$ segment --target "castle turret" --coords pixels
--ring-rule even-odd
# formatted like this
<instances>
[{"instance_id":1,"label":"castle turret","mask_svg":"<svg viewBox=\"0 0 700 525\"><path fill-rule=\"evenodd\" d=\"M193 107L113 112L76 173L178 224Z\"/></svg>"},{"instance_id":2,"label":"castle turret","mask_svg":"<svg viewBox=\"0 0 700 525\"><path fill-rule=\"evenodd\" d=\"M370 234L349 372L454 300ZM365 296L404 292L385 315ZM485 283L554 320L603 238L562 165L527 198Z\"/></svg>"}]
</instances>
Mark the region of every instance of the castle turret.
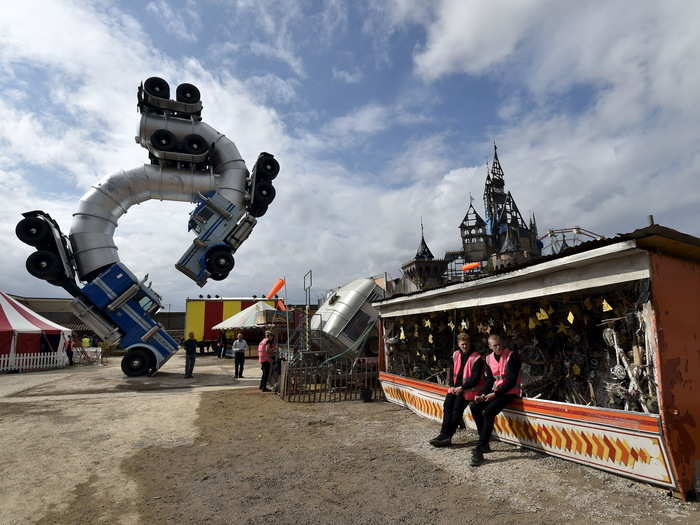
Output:
<instances>
[{"instance_id":1,"label":"castle turret","mask_svg":"<svg viewBox=\"0 0 700 525\"><path fill-rule=\"evenodd\" d=\"M421 221L421 240L415 258L402 266L402 270L405 276L411 280L418 290L422 290L439 286L443 284L443 274L448 266L448 261L444 259L435 259L426 242L424 236L422 220Z\"/></svg>"},{"instance_id":2,"label":"castle turret","mask_svg":"<svg viewBox=\"0 0 700 525\"><path fill-rule=\"evenodd\" d=\"M464 262L476 262L486 260L492 250L491 245L489 241L490 237L487 231L486 223L473 206L470 196L470 205L459 227L462 240L464 255Z\"/></svg>"}]
</instances>

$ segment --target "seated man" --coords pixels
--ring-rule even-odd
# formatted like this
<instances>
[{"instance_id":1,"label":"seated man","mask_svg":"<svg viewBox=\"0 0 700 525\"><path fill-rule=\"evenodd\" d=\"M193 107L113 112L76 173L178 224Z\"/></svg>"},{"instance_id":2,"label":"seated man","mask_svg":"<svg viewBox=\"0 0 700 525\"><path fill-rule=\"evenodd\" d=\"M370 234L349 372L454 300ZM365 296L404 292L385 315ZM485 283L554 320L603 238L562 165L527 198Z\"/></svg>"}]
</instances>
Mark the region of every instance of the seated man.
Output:
<instances>
[{"instance_id":1,"label":"seated man","mask_svg":"<svg viewBox=\"0 0 700 525\"><path fill-rule=\"evenodd\" d=\"M469 402L475 399L476 392L483 390L485 385L484 374L484 363L480 354L471 350L469 334L462 333L457 337L458 347L453 354L450 384L443 406L443 419L440 434L435 438L430 440L430 444L436 447L442 447L451 445L451 439L462 421L463 413Z\"/></svg>"},{"instance_id":2,"label":"seated man","mask_svg":"<svg viewBox=\"0 0 700 525\"><path fill-rule=\"evenodd\" d=\"M490 452L489 441L493 430L495 418L512 400L521 396L521 361L516 353L502 346L501 338L497 335L490 335L488 341L488 345L492 352L486 357L486 385L481 394L476 397L470 408L479 433L478 446L472 451L471 466L479 466L483 461L483 452Z\"/></svg>"}]
</instances>

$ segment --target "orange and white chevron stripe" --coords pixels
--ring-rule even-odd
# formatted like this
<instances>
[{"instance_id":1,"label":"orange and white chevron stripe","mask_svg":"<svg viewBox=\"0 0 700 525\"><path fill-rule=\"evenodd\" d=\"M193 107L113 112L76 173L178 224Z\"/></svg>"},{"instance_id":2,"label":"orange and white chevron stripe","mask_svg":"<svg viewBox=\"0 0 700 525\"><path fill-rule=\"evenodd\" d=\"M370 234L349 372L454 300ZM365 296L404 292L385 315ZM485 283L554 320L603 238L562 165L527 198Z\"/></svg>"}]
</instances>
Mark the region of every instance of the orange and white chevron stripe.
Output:
<instances>
[{"instance_id":1,"label":"orange and white chevron stripe","mask_svg":"<svg viewBox=\"0 0 700 525\"><path fill-rule=\"evenodd\" d=\"M675 486L663 447L660 434L647 429L638 431L628 428L619 428L571 419L571 404L563 411L557 403L551 405L549 414L532 413L525 410L505 409L496 419L494 427L494 437L507 442L519 444L577 462L668 487ZM438 422L442 420L444 390L436 385L425 385L424 389L418 380L405 379L406 385L400 383L401 378L393 381L381 380L387 400L406 407L419 415ZM468 409L464 415L465 424L472 429L477 429ZM557 411L567 413L565 418L557 417ZM577 410L585 411L586 407Z\"/></svg>"}]
</instances>

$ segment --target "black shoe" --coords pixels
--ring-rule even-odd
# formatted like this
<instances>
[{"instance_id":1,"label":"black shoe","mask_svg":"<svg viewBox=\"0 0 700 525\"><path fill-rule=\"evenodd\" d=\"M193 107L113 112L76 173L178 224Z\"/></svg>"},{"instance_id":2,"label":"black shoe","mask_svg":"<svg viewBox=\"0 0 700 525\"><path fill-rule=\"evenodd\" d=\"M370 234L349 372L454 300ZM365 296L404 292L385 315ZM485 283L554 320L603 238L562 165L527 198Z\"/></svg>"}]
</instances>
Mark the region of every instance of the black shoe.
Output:
<instances>
[{"instance_id":1,"label":"black shoe","mask_svg":"<svg viewBox=\"0 0 700 525\"><path fill-rule=\"evenodd\" d=\"M482 446L481 445L481 449L482 453L489 453L493 452L493 451L490 446L490 445L486 444L488 445Z\"/></svg>"},{"instance_id":2,"label":"black shoe","mask_svg":"<svg viewBox=\"0 0 700 525\"><path fill-rule=\"evenodd\" d=\"M484 461L482 449L479 446L472 451L471 462L470 460L470 465L474 467L480 466L483 462Z\"/></svg>"},{"instance_id":3,"label":"black shoe","mask_svg":"<svg viewBox=\"0 0 700 525\"><path fill-rule=\"evenodd\" d=\"M440 434L435 438L429 441L430 444L435 447L446 447L451 445L451 438L448 436L443 435L445 434Z\"/></svg>"},{"instance_id":4,"label":"black shoe","mask_svg":"<svg viewBox=\"0 0 700 525\"><path fill-rule=\"evenodd\" d=\"M263 392L269 392L272 390L265 388L261 389Z\"/></svg>"}]
</instances>

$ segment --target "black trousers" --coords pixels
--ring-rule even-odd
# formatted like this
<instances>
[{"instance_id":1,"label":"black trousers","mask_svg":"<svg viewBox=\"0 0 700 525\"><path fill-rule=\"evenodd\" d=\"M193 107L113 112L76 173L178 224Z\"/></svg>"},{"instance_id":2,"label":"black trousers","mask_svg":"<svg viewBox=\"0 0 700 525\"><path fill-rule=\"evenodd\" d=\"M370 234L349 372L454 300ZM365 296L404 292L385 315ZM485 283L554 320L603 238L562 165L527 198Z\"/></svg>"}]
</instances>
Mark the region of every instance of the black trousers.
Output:
<instances>
[{"instance_id":1,"label":"black trousers","mask_svg":"<svg viewBox=\"0 0 700 525\"><path fill-rule=\"evenodd\" d=\"M495 417L514 399L519 397L513 394L505 394L494 398L494 399L488 402L472 403L470 409L478 430L479 436L478 446L484 446L488 445L494 426Z\"/></svg>"},{"instance_id":2,"label":"black trousers","mask_svg":"<svg viewBox=\"0 0 700 525\"><path fill-rule=\"evenodd\" d=\"M267 382L269 377L271 366L271 362L267 361L261 363L262 375L259 388L263 390L267 389Z\"/></svg>"},{"instance_id":3,"label":"black trousers","mask_svg":"<svg viewBox=\"0 0 700 525\"><path fill-rule=\"evenodd\" d=\"M245 359L245 355L244 351L234 351L234 378L238 378L242 377L244 367Z\"/></svg>"},{"instance_id":4,"label":"black trousers","mask_svg":"<svg viewBox=\"0 0 700 525\"><path fill-rule=\"evenodd\" d=\"M447 394L443 404L443 419L440 433L451 438L455 433L462 419L464 411L469 402L461 395Z\"/></svg>"},{"instance_id":5,"label":"black trousers","mask_svg":"<svg viewBox=\"0 0 700 525\"><path fill-rule=\"evenodd\" d=\"M196 356L194 355L186 355L185 368L185 376L187 376L192 375L193 369L195 364Z\"/></svg>"}]
</instances>

